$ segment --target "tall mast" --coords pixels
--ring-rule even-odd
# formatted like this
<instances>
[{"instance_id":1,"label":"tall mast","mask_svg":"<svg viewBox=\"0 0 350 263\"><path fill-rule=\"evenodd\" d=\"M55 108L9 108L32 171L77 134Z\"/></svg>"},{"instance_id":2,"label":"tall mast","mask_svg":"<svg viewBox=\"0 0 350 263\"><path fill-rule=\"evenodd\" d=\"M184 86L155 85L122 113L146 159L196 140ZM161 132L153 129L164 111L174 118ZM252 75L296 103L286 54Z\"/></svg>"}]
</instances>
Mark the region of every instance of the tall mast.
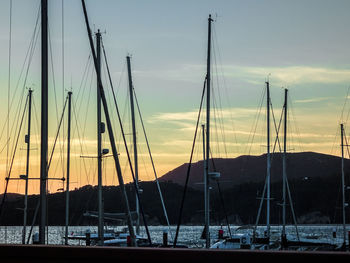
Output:
<instances>
[{"instance_id":1,"label":"tall mast","mask_svg":"<svg viewBox=\"0 0 350 263\"><path fill-rule=\"evenodd\" d=\"M283 204L282 219L283 223L282 234L282 240L285 240L286 234L286 180L287 176L286 163L287 141L287 103L288 93L288 89L285 89L285 93L284 112L284 142L283 161L283 190Z\"/></svg>"},{"instance_id":2,"label":"tall mast","mask_svg":"<svg viewBox=\"0 0 350 263\"><path fill-rule=\"evenodd\" d=\"M139 183L138 176L138 164L137 147L136 126L135 122L134 103L134 99L133 86L131 70L131 65L130 56L126 56L127 60L128 80L129 84L130 102L131 111L132 125L133 144L134 152L134 168L136 184L137 185L136 190L137 192L138 186L138 181ZM139 202L137 193L135 197L136 211L137 216L136 223L136 234L139 235L140 233L140 225L139 206Z\"/></svg>"},{"instance_id":3,"label":"tall mast","mask_svg":"<svg viewBox=\"0 0 350 263\"><path fill-rule=\"evenodd\" d=\"M346 244L346 230L345 213L345 209L346 205L345 200L345 182L344 163L344 125L342 124L340 124L341 128L341 143L342 161L341 167L342 171L342 206L343 232L343 244L344 248Z\"/></svg>"},{"instance_id":4,"label":"tall mast","mask_svg":"<svg viewBox=\"0 0 350 263\"><path fill-rule=\"evenodd\" d=\"M266 225L267 227L266 232L268 239L270 236L270 169L271 171L270 162L270 96L269 81L266 82L267 94L267 178L266 182L267 186L267 212Z\"/></svg>"},{"instance_id":5,"label":"tall mast","mask_svg":"<svg viewBox=\"0 0 350 263\"><path fill-rule=\"evenodd\" d=\"M99 246L103 245L104 232L103 225L104 218L103 207L102 184L102 133L101 110L101 93L98 81L97 82L97 144L98 178L98 241ZM96 35L96 47L97 65L97 69L99 76L101 73L101 34L99 29Z\"/></svg>"},{"instance_id":6,"label":"tall mast","mask_svg":"<svg viewBox=\"0 0 350 263\"><path fill-rule=\"evenodd\" d=\"M68 92L68 125L67 144L67 168L66 187L66 199L65 228L65 245L68 245L68 235L69 215L69 192L70 172L70 149L71 129L71 98L72 92Z\"/></svg>"},{"instance_id":7,"label":"tall mast","mask_svg":"<svg viewBox=\"0 0 350 263\"><path fill-rule=\"evenodd\" d=\"M28 125L27 134L25 137L25 142L27 143L27 147L26 166L25 183L25 187L24 206L24 218L23 225L22 240L22 244L25 244L26 234L27 221L28 201L28 183L29 169L30 149L30 144L31 124L31 116L32 96L32 89L29 89L29 98L28 117Z\"/></svg>"},{"instance_id":8,"label":"tall mast","mask_svg":"<svg viewBox=\"0 0 350 263\"><path fill-rule=\"evenodd\" d=\"M211 25L212 21L211 15L209 15L208 22L208 37L207 60L207 96L206 119L206 147L205 170L205 176L204 181L205 191L204 196L205 194L205 220L206 242L206 248L210 248L210 234L209 229L210 221L209 223L210 218L209 203L209 164L210 142L210 96L211 78L210 74L211 70Z\"/></svg>"},{"instance_id":9,"label":"tall mast","mask_svg":"<svg viewBox=\"0 0 350 263\"><path fill-rule=\"evenodd\" d=\"M47 178L47 162L48 140L48 32L47 19L48 21L47 12L48 0L41 0L41 144L40 167L40 211L39 234L39 244L45 244L45 236L47 215L46 200Z\"/></svg>"},{"instance_id":10,"label":"tall mast","mask_svg":"<svg viewBox=\"0 0 350 263\"><path fill-rule=\"evenodd\" d=\"M116 145L112 126L109 114L107 102L103 86L101 79L101 75L99 73L97 69L97 59L93 44L93 42L91 34L91 30L89 24L85 2L84 0L81 0L85 21L90 47L92 54L95 68L97 76L98 84L101 94L102 105L103 105L106 121L108 132L110 142L114 161L118 179L126 209L127 215L127 222L132 244L134 246L136 246L136 242L135 237L129 203L123 178Z\"/></svg>"}]
</instances>

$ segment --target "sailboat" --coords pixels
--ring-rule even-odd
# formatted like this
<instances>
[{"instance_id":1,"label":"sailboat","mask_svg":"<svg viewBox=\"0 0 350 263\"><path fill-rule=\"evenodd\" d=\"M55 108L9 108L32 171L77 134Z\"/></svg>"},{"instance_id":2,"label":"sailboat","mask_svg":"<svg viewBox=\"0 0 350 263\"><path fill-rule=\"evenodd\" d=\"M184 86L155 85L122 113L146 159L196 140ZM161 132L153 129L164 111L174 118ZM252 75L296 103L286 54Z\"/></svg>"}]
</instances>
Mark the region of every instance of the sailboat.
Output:
<instances>
[{"instance_id":1,"label":"sailboat","mask_svg":"<svg viewBox=\"0 0 350 263\"><path fill-rule=\"evenodd\" d=\"M136 194L136 207L135 211L130 211L131 219L136 224L135 231L136 233L134 242L139 246L143 246L152 245L150 241L150 236L140 201L140 195L142 191L139 186L137 158L137 146L135 120L134 98L136 103L145 137L154 172L158 190L162 205L164 214L170 231L169 221L164 203L153 161L141 114L134 90L132 81L130 56L127 56L129 87L131 111L132 115L134 155L134 170L132 165L131 160L126 142L125 135L118 108L111 78L105 50L103 44L101 45L102 41L100 31L96 35L96 39L97 67L98 65L97 71L100 77L101 57L100 52L102 47L110 84L117 113L125 147L131 171L134 181L134 186ZM103 234L99 232L98 239L96 234L92 233L83 233L73 235L69 238L76 239L86 239L86 234L90 240L98 240L99 245L114 246L125 246L130 244L128 236L131 237L124 231L109 231ZM126 213L107 213L103 212L103 208L100 208L98 212L92 211L88 211L84 216L99 217L99 229L103 230L103 220L117 221L126 220ZM142 215L147 235L147 239L140 237L140 215ZM98 153L100 155L108 153L107 149L103 149L101 154L101 147L99 146ZM99 190L99 204L102 203L100 196L102 196ZM105 126L98 123L98 129L100 129ZM100 143L100 135L98 135L98 140ZM99 189L101 184L99 179Z\"/></svg>"},{"instance_id":2,"label":"sailboat","mask_svg":"<svg viewBox=\"0 0 350 263\"><path fill-rule=\"evenodd\" d=\"M98 193L98 211L87 211L84 216L96 218L98 219L98 233L93 233L88 229L84 232L73 233L69 234L66 231L66 239L79 240L85 240L86 244L91 245L97 245L101 246L105 245L105 240L109 240L119 238L120 234L123 234L122 243L126 245L127 244L126 235L124 239L124 236L125 231L119 231L117 232L113 230L105 232L104 227L104 220L116 221L125 220L125 219L130 220L130 224L134 221L134 217L130 210L127 214L123 213L104 213L103 203L102 182L102 160L104 156L109 153L109 149L102 149L102 135L105 131L105 124L101 120L101 104L102 100L101 95L100 81L101 71L101 33L99 29L95 34L96 40L96 64L95 64L97 75L97 149ZM136 239L135 235L133 239ZM131 242L131 239L128 241Z\"/></svg>"},{"instance_id":3,"label":"sailboat","mask_svg":"<svg viewBox=\"0 0 350 263\"><path fill-rule=\"evenodd\" d=\"M135 247L136 243L136 239L133 226L133 222L129 202L126 191L120 165L117 148L116 147L114 135L108 108L105 94L104 89L101 78L100 61L100 50L95 50L94 46L90 27L86 8L85 1L82 1L82 4L84 15L88 38L92 55L97 78L97 82L98 102L97 100L98 105L101 105L97 110L98 114L98 121L97 125L98 133L98 141L101 142L100 137L105 125L104 126L100 120L101 107L102 105L105 114L106 124L108 132L111 148L120 188L121 188L122 195L126 211L126 218L129 234L130 245ZM99 185L98 183L99 191L99 207L98 216L99 220L98 243L103 246L104 233L103 235L103 222L102 193L102 175L98 177ZM99 143L98 148L98 159L102 161L102 154L106 152L101 149ZM97 42L98 42L100 38L100 34L96 34Z\"/></svg>"},{"instance_id":4,"label":"sailboat","mask_svg":"<svg viewBox=\"0 0 350 263\"><path fill-rule=\"evenodd\" d=\"M299 250L318 250L341 251L345 251L347 248L347 235L346 218L346 214L345 209L347 205L345 198L345 190L347 189L345 185L344 160L344 136L345 138L344 124L342 123L340 124L341 148L341 177L342 199L342 230L343 234L341 239L336 238L335 236L333 240L322 238L311 238L313 239L307 238L300 238L296 239L295 237L291 236L285 236L281 243L284 249Z\"/></svg>"},{"instance_id":5,"label":"sailboat","mask_svg":"<svg viewBox=\"0 0 350 263\"><path fill-rule=\"evenodd\" d=\"M253 233L250 233L250 231L244 231L244 233L240 233L236 232L229 237L220 239L211 246L211 248L222 249L266 249L270 248L270 245L275 245L270 243L270 185L271 169L270 136L270 93L269 81L266 81L266 87L267 101L266 105L267 109L267 164L267 172L263 194L261 201L255 226L253 229ZM267 209L266 216L266 229L264 232L264 236L257 236L257 227L260 216L262 205L264 199L266 200L266 205ZM268 195L264 198L265 194L265 189Z\"/></svg>"}]
</instances>

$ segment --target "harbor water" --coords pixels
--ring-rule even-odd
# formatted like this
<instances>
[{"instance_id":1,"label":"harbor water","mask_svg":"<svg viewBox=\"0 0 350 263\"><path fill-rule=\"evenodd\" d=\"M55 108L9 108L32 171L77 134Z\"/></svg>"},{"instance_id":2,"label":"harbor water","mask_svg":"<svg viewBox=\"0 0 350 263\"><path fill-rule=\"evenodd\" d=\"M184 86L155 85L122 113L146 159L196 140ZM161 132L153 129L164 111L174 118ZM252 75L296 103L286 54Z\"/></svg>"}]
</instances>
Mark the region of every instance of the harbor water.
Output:
<instances>
[{"instance_id":1,"label":"harbor water","mask_svg":"<svg viewBox=\"0 0 350 263\"><path fill-rule=\"evenodd\" d=\"M298 228L300 238L328 240L330 243L337 244L341 243L343 235L342 230L342 226L338 225L300 225ZM178 238L178 243L193 248L203 248L205 245L205 240L201 239L201 235L203 230L203 226L181 226ZM0 226L0 244L21 244L22 240L22 226ZM164 231L168 231L168 237L170 244L175 236L176 226L171 226L170 229L165 226L148 226L153 243L162 243L163 233ZM48 226L47 239L49 244L58 245L64 244L64 232L65 230L63 226ZM90 231L92 233L97 233L97 226L71 226L69 229L69 233L74 233ZM212 243L216 241L218 237L218 232L221 227L224 231L224 235L228 236L229 231L227 227L215 226L210 226L210 234ZM239 233L252 232L252 227L248 227L230 226L231 233ZM281 226L271 226L271 239L279 239L281 234ZM126 226L108 226L108 230L122 231ZM296 235L296 230L294 226L287 226L287 234ZM75 245L85 245L85 241L70 240L68 244ZM259 226L257 230L258 234L263 235L265 228L264 226ZM141 236L147 237L146 232L144 227L141 227ZM38 227L33 227L33 233L38 233ZM26 232L29 233L29 227ZM29 243L33 243L31 239Z\"/></svg>"}]
</instances>

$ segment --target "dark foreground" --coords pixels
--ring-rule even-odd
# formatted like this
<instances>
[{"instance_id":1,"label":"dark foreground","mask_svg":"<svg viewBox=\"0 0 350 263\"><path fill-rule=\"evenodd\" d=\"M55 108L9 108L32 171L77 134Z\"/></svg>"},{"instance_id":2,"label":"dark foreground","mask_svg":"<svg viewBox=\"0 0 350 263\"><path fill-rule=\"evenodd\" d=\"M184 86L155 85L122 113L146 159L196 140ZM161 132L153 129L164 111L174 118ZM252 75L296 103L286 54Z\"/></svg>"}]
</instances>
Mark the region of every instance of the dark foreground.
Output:
<instances>
[{"instance_id":1,"label":"dark foreground","mask_svg":"<svg viewBox=\"0 0 350 263\"><path fill-rule=\"evenodd\" d=\"M121 248L99 247L63 246L23 245L0 245L0 262L24 262L29 263L33 262L37 263L44 262L87 262L147 262L168 262L166 263L187 261L195 262L275 262L307 262L330 262L344 262L350 260L350 252L305 252L283 251L262 251L240 250L233 251L198 249L183 249L161 248Z\"/></svg>"}]
</instances>

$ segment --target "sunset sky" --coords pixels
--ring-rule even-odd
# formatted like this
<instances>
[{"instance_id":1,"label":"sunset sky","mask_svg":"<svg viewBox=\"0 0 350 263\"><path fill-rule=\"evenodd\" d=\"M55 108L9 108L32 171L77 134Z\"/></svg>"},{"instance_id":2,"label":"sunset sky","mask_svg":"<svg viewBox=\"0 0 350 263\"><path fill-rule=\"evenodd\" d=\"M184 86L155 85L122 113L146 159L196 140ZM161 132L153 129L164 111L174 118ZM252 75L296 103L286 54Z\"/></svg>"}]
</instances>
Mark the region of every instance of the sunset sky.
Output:
<instances>
[{"instance_id":1,"label":"sunset sky","mask_svg":"<svg viewBox=\"0 0 350 263\"><path fill-rule=\"evenodd\" d=\"M131 127L125 56L131 55L133 79L158 175L162 175L189 160L191 148L206 68L207 22L209 13L214 18L213 29L213 50L212 149L214 157L231 158L247 154L259 155L266 151L265 100L260 110L266 79L270 80L271 96L276 122L280 118L284 95L284 88L288 88L290 101L288 150L292 152L312 151L336 155L340 154L339 122L347 122L350 105L345 103L350 83L350 21L348 13L350 1L334 1L222 0L212 1L202 0L131 0L127 1L105 0L86 0L91 27L93 31L101 30L121 114L131 150ZM71 169L71 188L97 183L96 158L81 158L96 156L96 82L81 4L78 0L49 0L49 112L49 155L52 148L67 91L73 90L73 105ZM28 66L28 52L38 16L40 0L2 0L0 4L0 85L1 89L0 106L0 192L2 192L10 165L19 125L29 87L34 90L34 112L32 118L32 140L30 170L30 177L39 177L40 129L40 31ZM125 181L129 182L131 178L110 89L107 81L105 65L101 71L112 118ZM67 122L66 115L49 173L49 177L59 178L65 175ZM147 181L154 178L139 118L137 117L140 179ZM24 136L27 125L27 114L25 116L11 175L13 179L25 173L25 149ZM104 185L118 184L112 157L104 158ZM10 182L10 192L24 192L24 182L18 180ZM199 135L195 155L195 161L202 160L202 143ZM62 183L50 180L49 189L52 193L62 187ZM37 193L39 189L38 180L30 181L30 193ZM103 137L103 148L110 148L107 133ZM8 109L10 118L9 125L7 121ZM205 121L203 113L201 123Z\"/></svg>"}]
</instances>

